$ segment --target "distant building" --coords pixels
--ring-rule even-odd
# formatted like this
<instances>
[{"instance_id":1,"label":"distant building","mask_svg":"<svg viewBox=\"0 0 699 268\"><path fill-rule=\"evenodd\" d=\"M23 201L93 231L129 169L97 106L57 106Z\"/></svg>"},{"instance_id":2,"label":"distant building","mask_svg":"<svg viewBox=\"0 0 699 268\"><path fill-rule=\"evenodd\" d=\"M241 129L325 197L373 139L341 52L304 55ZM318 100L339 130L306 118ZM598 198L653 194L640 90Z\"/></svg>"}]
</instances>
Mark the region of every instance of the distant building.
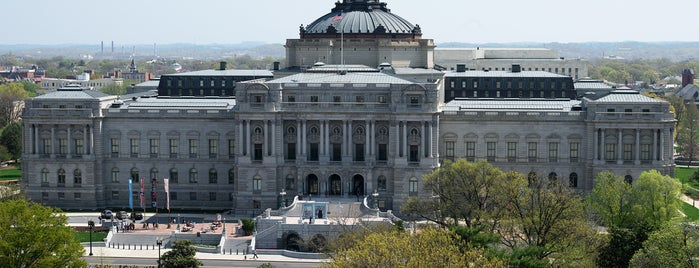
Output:
<instances>
[{"instance_id":1,"label":"distant building","mask_svg":"<svg viewBox=\"0 0 699 268\"><path fill-rule=\"evenodd\" d=\"M106 78L90 80L79 79L66 79L48 78L44 78L41 82L41 87L48 92L56 91L60 88L70 85L75 84L85 88L90 88L93 90L98 90L104 87L114 84L119 85L123 85L123 80L114 78Z\"/></svg>"},{"instance_id":2,"label":"distant building","mask_svg":"<svg viewBox=\"0 0 699 268\"><path fill-rule=\"evenodd\" d=\"M36 65L29 69L12 66L11 67L3 68L0 67L0 80L8 82L28 81L36 83L40 82L45 76L45 70L39 69Z\"/></svg>"},{"instance_id":3,"label":"distant building","mask_svg":"<svg viewBox=\"0 0 699 268\"><path fill-rule=\"evenodd\" d=\"M688 85L694 84L695 74L693 69L685 69L683 70L682 79L682 86L683 88L687 86Z\"/></svg>"},{"instance_id":4,"label":"distant building","mask_svg":"<svg viewBox=\"0 0 699 268\"><path fill-rule=\"evenodd\" d=\"M153 75L147 72L139 72L136 66L135 61L132 57L132 59L129 67L129 71L121 73L122 78L125 80L133 80L137 81L141 83L151 80L153 77Z\"/></svg>"}]
</instances>

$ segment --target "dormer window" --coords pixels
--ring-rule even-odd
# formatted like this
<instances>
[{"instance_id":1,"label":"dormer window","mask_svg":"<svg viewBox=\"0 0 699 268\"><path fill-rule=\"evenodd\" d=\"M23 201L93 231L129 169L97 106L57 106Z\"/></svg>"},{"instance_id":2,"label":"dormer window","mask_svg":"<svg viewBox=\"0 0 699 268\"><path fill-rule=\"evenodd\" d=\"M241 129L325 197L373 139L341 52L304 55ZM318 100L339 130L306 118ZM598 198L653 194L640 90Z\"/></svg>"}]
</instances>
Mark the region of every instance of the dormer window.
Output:
<instances>
[{"instance_id":1,"label":"dormer window","mask_svg":"<svg viewBox=\"0 0 699 268\"><path fill-rule=\"evenodd\" d=\"M409 96L409 106L419 106L420 104L420 96L414 95L416 96Z\"/></svg>"}]
</instances>

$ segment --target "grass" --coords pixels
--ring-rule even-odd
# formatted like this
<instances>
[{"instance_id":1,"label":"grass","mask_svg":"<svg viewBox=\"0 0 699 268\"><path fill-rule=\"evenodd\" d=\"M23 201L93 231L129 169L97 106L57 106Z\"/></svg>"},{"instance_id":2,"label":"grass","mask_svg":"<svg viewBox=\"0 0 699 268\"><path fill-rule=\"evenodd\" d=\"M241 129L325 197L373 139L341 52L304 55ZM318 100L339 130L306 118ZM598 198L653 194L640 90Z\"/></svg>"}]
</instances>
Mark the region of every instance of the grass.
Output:
<instances>
[{"instance_id":1,"label":"grass","mask_svg":"<svg viewBox=\"0 0 699 268\"><path fill-rule=\"evenodd\" d=\"M17 180L21 179L22 173L22 172L19 166L11 166L7 168L0 169L0 181L13 180Z\"/></svg>"},{"instance_id":2,"label":"grass","mask_svg":"<svg viewBox=\"0 0 699 268\"><path fill-rule=\"evenodd\" d=\"M682 212L686 215L687 219L687 221L692 222L699 220L699 209L694 207L690 204L684 203L683 201L682 206Z\"/></svg>"},{"instance_id":3,"label":"grass","mask_svg":"<svg viewBox=\"0 0 699 268\"><path fill-rule=\"evenodd\" d=\"M90 242L90 233L88 232L75 232L75 239L82 243L85 242ZM95 242L101 242L107 237L107 233L101 232L93 232L92 235L92 241Z\"/></svg>"}]
</instances>

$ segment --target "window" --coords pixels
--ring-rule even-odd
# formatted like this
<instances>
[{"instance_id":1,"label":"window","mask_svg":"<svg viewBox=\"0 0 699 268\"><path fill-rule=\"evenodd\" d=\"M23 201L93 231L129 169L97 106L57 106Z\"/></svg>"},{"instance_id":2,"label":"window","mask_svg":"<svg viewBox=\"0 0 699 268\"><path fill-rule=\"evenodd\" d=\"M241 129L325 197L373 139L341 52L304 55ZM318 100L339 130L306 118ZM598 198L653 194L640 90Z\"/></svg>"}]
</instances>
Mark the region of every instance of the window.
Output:
<instances>
[{"instance_id":1,"label":"window","mask_svg":"<svg viewBox=\"0 0 699 268\"><path fill-rule=\"evenodd\" d=\"M380 161L387 161L388 147L388 145L386 144L378 144L378 151L377 160Z\"/></svg>"},{"instance_id":2,"label":"window","mask_svg":"<svg viewBox=\"0 0 699 268\"><path fill-rule=\"evenodd\" d=\"M474 79L472 82L472 88L477 89L478 87L478 81Z\"/></svg>"},{"instance_id":3,"label":"window","mask_svg":"<svg viewBox=\"0 0 699 268\"><path fill-rule=\"evenodd\" d=\"M364 96L359 95L357 96L356 97L356 103L360 104L364 102Z\"/></svg>"},{"instance_id":4,"label":"window","mask_svg":"<svg viewBox=\"0 0 699 268\"><path fill-rule=\"evenodd\" d=\"M319 161L319 143L310 143L309 146L310 146L309 149L308 161Z\"/></svg>"},{"instance_id":5,"label":"window","mask_svg":"<svg viewBox=\"0 0 699 268\"><path fill-rule=\"evenodd\" d=\"M49 173L48 169L44 168L41 172L41 184L44 185L48 186L49 182Z\"/></svg>"},{"instance_id":6,"label":"window","mask_svg":"<svg viewBox=\"0 0 699 268\"><path fill-rule=\"evenodd\" d=\"M81 171L79 169L75 169L74 172L74 186L79 188L82 183L82 178Z\"/></svg>"},{"instance_id":7,"label":"window","mask_svg":"<svg viewBox=\"0 0 699 268\"><path fill-rule=\"evenodd\" d=\"M579 143L570 143L570 162L573 163L577 163L579 160Z\"/></svg>"},{"instance_id":8,"label":"window","mask_svg":"<svg viewBox=\"0 0 699 268\"><path fill-rule=\"evenodd\" d=\"M157 168L152 168L150 171L150 181L157 180L158 178L158 172Z\"/></svg>"},{"instance_id":9,"label":"window","mask_svg":"<svg viewBox=\"0 0 699 268\"><path fill-rule=\"evenodd\" d=\"M152 158L156 158L158 157L159 145L159 140L157 139L150 139L149 141L150 153L150 157Z\"/></svg>"},{"instance_id":10,"label":"window","mask_svg":"<svg viewBox=\"0 0 699 268\"><path fill-rule=\"evenodd\" d=\"M170 200L176 200L178 199L177 192L170 192Z\"/></svg>"},{"instance_id":11,"label":"window","mask_svg":"<svg viewBox=\"0 0 699 268\"><path fill-rule=\"evenodd\" d=\"M377 182L377 190L381 192L385 192L387 189L387 180L385 176L382 175L378 177Z\"/></svg>"},{"instance_id":12,"label":"window","mask_svg":"<svg viewBox=\"0 0 699 268\"><path fill-rule=\"evenodd\" d=\"M550 144L549 142L549 162L557 162L558 160L558 143L551 142Z\"/></svg>"},{"instance_id":13,"label":"window","mask_svg":"<svg viewBox=\"0 0 699 268\"><path fill-rule=\"evenodd\" d=\"M198 140L196 139L189 139L189 157L194 159L197 158L198 158Z\"/></svg>"},{"instance_id":14,"label":"window","mask_svg":"<svg viewBox=\"0 0 699 268\"><path fill-rule=\"evenodd\" d=\"M569 187L573 188L577 188L578 186L578 177L577 173L571 173L569 177Z\"/></svg>"},{"instance_id":15,"label":"window","mask_svg":"<svg viewBox=\"0 0 699 268\"><path fill-rule=\"evenodd\" d=\"M42 200L46 201L46 199L47 201L49 197L49 193L47 192L42 192Z\"/></svg>"},{"instance_id":16,"label":"window","mask_svg":"<svg viewBox=\"0 0 699 268\"><path fill-rule=\"evenodd\" d=\"M641 152L640 156L642 161L647 161L651 160L650 157L650 149L651 145L649 144L641 144Z\"/></svg>"},{"instance_id":17,"label":"window","mask_svg":"<svg viewBox=\"0 0 699 268\"><path fill-rule=\"evenodd\" d=\"M289 95L291 96L287 96L287 102L293 103L294 101L295 103L295 96L293 95Z\"/></svg>"},{"instance_id":18,"label":"window","mask_svg":"<svg viewBox=\"0 0 699 268\"><path fill-rule=\"evenodd\" d=\"M517 149L516 151L517 143L515 142L508 142L507 145L507 154L508 162L516 162L517 154Z\"/></svg>"},{"instance_id":19,"label":"window","mask_svg":"<svg viewBox=\"0 0 699 268\"><path fill-rule=\"evenodd\" d=\"M255 175L253 179L253 190L255 193L259 193L261 190L261 177L259 175Z\"/></svg>"},{"instance_id":20,"label":"window","mask_svg":"<svg viewBox=\"0 0 699 268\"><path fill-rule=\"evenodd\" d=\"M286 159L289 160L296 160L296 143L287 143L287 152Z\"/></svg>"},{"instance_id":21,"label":"window","mask_svg":"<svg viewBox=\"0 0 699 268\"><path fill-rule=\"evenodd\" d=\"M418 194L418 179L414 177L413 177L409 179L409 195L412 196L417 196Z\"/></svg>"},{"instance_id":22,"label":"window","mask_svg":"<svg viewBox=\"0 0 699 268\"><path fill-rule=\"evenodd\" d=\"M75 149L74 147L75 151L74 150L75 155L79 156L83 154L84 152L84 140L82 139L75 139L74 141Z\"/></svg>"},{"instance_id":23,"label":"window","mask_svg":"<svg viewBox=\"0 0 699 268\"><path fill-rule=\"evenodd\" d=\"M339 104L341 101L341 96L333 96L333 102L337 104Z\"/></svg>"},{"instance_id":24,"label":"window","mask_svg":"<svg viewBox=\"0 0 699 268\"><path fill-rule=\"evenodd\" d=\"M254 95L252 96L253 104L260 105L262 104L263 96L261 95Z\"/></svg>"},{"instance_id":25,"label":"window","mask_svg":"<svg viewBox=\"0 0 699 268\"><path fill-rule=\"evenodd\" d=\"M172 168L169 175L170 177L170 183L178 183L178 173L177 169L173 168Z\"/></svg>"},{"instance_id":26,"label":"window","mask_svg":"<svg viewBox=\"0 0 699 268\"><path fill-rule=\"evenodd\" d=\"M111 182L114 183L119 183L119 169L117 167L113 167L111 171Z\"/></svg>"},{"instance_id":27,"label":"window","mask_svg":"<svg viewBox=\"0 0 699 268\"><path fill-rule=\"evenodd\" d=\"M633 182L633 177L631 175L627 175L624 177L624 181L629 184L632 184Z\"/></svg>"},{"instance_id":28,"label":"window","mask_svg":"<svg viewBox=\"0 0 699 268\"><path fill-rule=\"evenodd\" d=\"M138 183L139 181L140 176L139 175L139 170L136 168L132 168L130 172L132 181L135 183Z\"/></svg>"},{"instance_id":29,"label":"window","mask_svg":"<svg viewBox=\"0 0 699 268\"><path fill-rule=\"evenodd\" d=\"M234 159L235 157L235 140L233 139L229 139L228 142L228 151L229 159Z\"/></svg>"},{"instance_id":30,"label":"window","mask_svg":"<svg viewBox=\"0 0 699 268\"><path fill-rule=\"evenodd\" d=\"M233 169L229 169L228 176L228 184L235 184L235 170Z\"/></svg>"},{"instance_id":31,"label":"window","mask_svg":"<svg viewBox=\"0 0 699 268\"><path fill-rule=\"evenodd\" d=\"M216 201L217 199L217 193L215 192L209 192L209 201Z\"/></svg>"},{"instance_id":32,"label":"window","mask_svg":"<svg viewBox=\"0 0 699 268\"><path fill-rule=\"evenodd\" d=\"M190 199L191 200L197 200L197 192L191 192L189 193Z\"/></svg>"},{"instance_id":33,"label":"window","mask_svg":"<svg viewBox=\"0 0 699 268\"><path fill-rule=\"evenodd\" d=\"M528 158L529 162L536 162L538 157L537 146L539 145L535 142L529 142L528 145Z\"/></svg>"},{"instance_id":34,"label":"window","mask_svg":"<svg viewBox=\"0 0 699 268\"><path fill-rule=\"evenodd\" d=\"M385 96L381 95L383 96L378 96L378 101L380 104L384 104L387 103L386 96Z\"/></svg>"},{"instance_id":35,"label":"window","mask_svg":"<svg viewBox=\"0 0 699 268\"><path fill-rule=\"evenodd\" d=\"M311 96L310 98L310 102L316 103L320 100L318 100L318 96Z\"/></svg>"},{"instance_id":36,"label":"window","mask_svg":"<svg viewBox=\"0 0 699 268\"><path fill-rule=\"evenodd\" d=\"M554 172L550 172L552 173L549 173L548 177L549 181L554 182L552 181L557 181L558 177L558 175Z\"/></svg>"},{"instance_id":37,"label":"window","mask_svg":"<svg viewBox=\"0 0 699 268\"><path fill-rule=\"evenodd\" d=\"M46 139L42 139L43 147L43 153L46 154L51 154L52 152L52 150L51 139L47 138ZM117 144L117 156L118 154L118 142Z\"/></svg>"},{"instance_id":38,"label":"window","mask_svg":"<svg viewBox=\"0 0 699 268\"><path fill-rule=\"evenodd\" d=\"M216 159L218 156L218 142L220 142L216 139L209 139L208 142L209 158L212 159Z\"/></svg>"},{"instance_id":39,"label":"window","mask_svg":"<svg viewBox=\"0 0 699 268\"><path fill-rule=\"evenodd\" d=\"M472 162L475 161L475 142L466 142L465 147L466 152L465 152L467 160Z\"/></svg>"},{"instance_id":40,"label":"window","mask_svg":"<svg viewBox=\"0 0 699 268\"><path fill-rule=\"evenodd\" d=\"M65 175L66 177L65 170L63 169L59 169L57 173L57 182L59 185L59 187L63 187L65 184Z\"/></svg>"},{"instance_id":41,"label":"window","mask_svg":"<svg viewBox=\"0 0 699 268\"><path fill-rule=\"evenodd\" d=\"M365 161L365 145L363 144L354 144L355 150L354 161L359 162Z\"/></svg>"},{"instance_id":42,"label":"window","mask_svg":"<svg viewBox=\"0 0 699 268\"><path fill-rule=\"evenodd\" d=\"M615 157L616 149L616 144L612 143L608 143L606 144L605 145L605 160L607 161L611 161L616 160L616 155Z\"/></svg>"},{"instance_id":43,"label":"window","mask_svg":"<svg viewBox=\"0 0 699 268\"><path fill-rule=\"evenodd\" d=\"M411 162L419 162L419 146L417 145L410 145L409 148L409 157L408 161Z\"/></svg>"},{"instance_id":44,"label":"window","mask_svg":"<svg viewBox=\"0 0 699 268\"><path fill-rule=\"evenodd\" d=\"M496 155L496 147L497 143L495 142L487 142L486 145L486 157L488 161L495 161Z\"/></svg>"},{"instance_id":45,"label":"window","mask_svg":"<svg viewBox=\"0 0 699 268\"><path fill-rule=\"evenodd\" d=\"M76 201L80 201L81 199L81 193L74 193L74 200Z\"/></svg>"},{"instance_id":46,"label":"window","mask_svg":"<svg viewBox=\"0 0 699 268\"><path fill-rule=\"evenodd\" d=\"M196 169L195 168L191 168L189 174L189 183L197 183L198 181L198 174Z\"/></svg>"},{"instance_id":47,"label":"window","mask_svg":"<svg viewBox=\"0 0 699 268\"><path fill-rule=\"evenodd\" d=\"M58 195L58 200L64 200L65 198L65 193L63 192L59 192Z\"/></svg>"},{"instance_id":48,"label":"window","mask_svg":"<svg viewBox=\"0 0 699 268\"><path fill-rule=\"evenodd\" d=\"M58 139L59 147L59 153L57 154L64 156L67 154L67 140L65 139Z\"/></svg>"},{"instance_id":49,"label":"window","mask_svg":"<svg viewBox=\"0 0 699 268\"><path fill-rule=\"evenodd\" d=\"M262 144L254 144L253 159L255 161L262 161L263 159L263 148Z\"/></svg>"},{"instance_id":50,"label":"window","mask_svg":"<svg viewBox=\"0 0 699 268\"><path fill-rule=\"evenodd\" d=\"M632 161L633 159L633 145L631 144L623 144L623 157L624 161Z\"/></svg>"},{"instance_id":51,"label":"window","mask_svg":"<svg viewBox=\"0 0 699 268\"><path fill-rule=\"evenodd\" d=\"M419 106L420 102L420 97L418 96L410 96L409 99L409 106L414 106L412 107Z\"/></svg>"},{"instance_id":52,"label":"window","mask_svg":"<svg viewBox=\"0 0 699 268\"><path fill-rule=\"evenodd\" d=\"M454 161L455 153L455 142L451 141L447 141L446 143L445 141L445 150L446 158L451 161Z\"/></svg>"},{"instance_id":53,"label":"window","mask_svg":"<svg viewBox=\"0 0 699 268\"><path fill-rule=\"evenodd\" d=\"M217 180L218 175L217 174L217 170L212 168L212 169L209 170L209 184L217 184L218 178Z\"/></svg>"},{"instance_id":54,"label":"window","mask_svg":"<svg viewBox=\"0 0 699 268\"><path fill-rule=\"evenodd\" d=\"M139 146L138 139L136 139L132 138L131 140L130 138L130 156L133 158L138 158Z\"/></svg>"},{"instance_id":55,"label":"window","mask_svg":"<svg viewBox=\"0 0 699 268\"><path fill-rule=\"evenodd\" d=\"M170 158L176 158L178 157L179 147L179 139L169 139L169 150Z\"/></svg>"}]
</instances>

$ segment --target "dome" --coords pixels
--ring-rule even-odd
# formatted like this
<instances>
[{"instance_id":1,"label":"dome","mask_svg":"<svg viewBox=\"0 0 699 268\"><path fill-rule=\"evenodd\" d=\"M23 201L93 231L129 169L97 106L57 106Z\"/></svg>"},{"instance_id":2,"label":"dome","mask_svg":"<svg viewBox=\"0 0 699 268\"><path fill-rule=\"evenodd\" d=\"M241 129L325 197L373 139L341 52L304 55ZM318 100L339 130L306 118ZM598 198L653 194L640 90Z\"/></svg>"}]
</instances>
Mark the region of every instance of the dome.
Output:
<instances>
[{"instance_id":1,"label":"dome","mask_svg":"<svg viewBox=\"0 0 699 268\"><path fill-rule=\"evenodd\" d=\"M392 13L386 6L388 4L375 0L343 0L343 2L337 2L331 12L321 17L306 27L301 27L301 37L320 37L324 36L333 37L341 33L353 35L380 36L390 36L393 38L418 38L422 35L419 25L414 25L401 17Z\"/></svg>"}]
</instances>

